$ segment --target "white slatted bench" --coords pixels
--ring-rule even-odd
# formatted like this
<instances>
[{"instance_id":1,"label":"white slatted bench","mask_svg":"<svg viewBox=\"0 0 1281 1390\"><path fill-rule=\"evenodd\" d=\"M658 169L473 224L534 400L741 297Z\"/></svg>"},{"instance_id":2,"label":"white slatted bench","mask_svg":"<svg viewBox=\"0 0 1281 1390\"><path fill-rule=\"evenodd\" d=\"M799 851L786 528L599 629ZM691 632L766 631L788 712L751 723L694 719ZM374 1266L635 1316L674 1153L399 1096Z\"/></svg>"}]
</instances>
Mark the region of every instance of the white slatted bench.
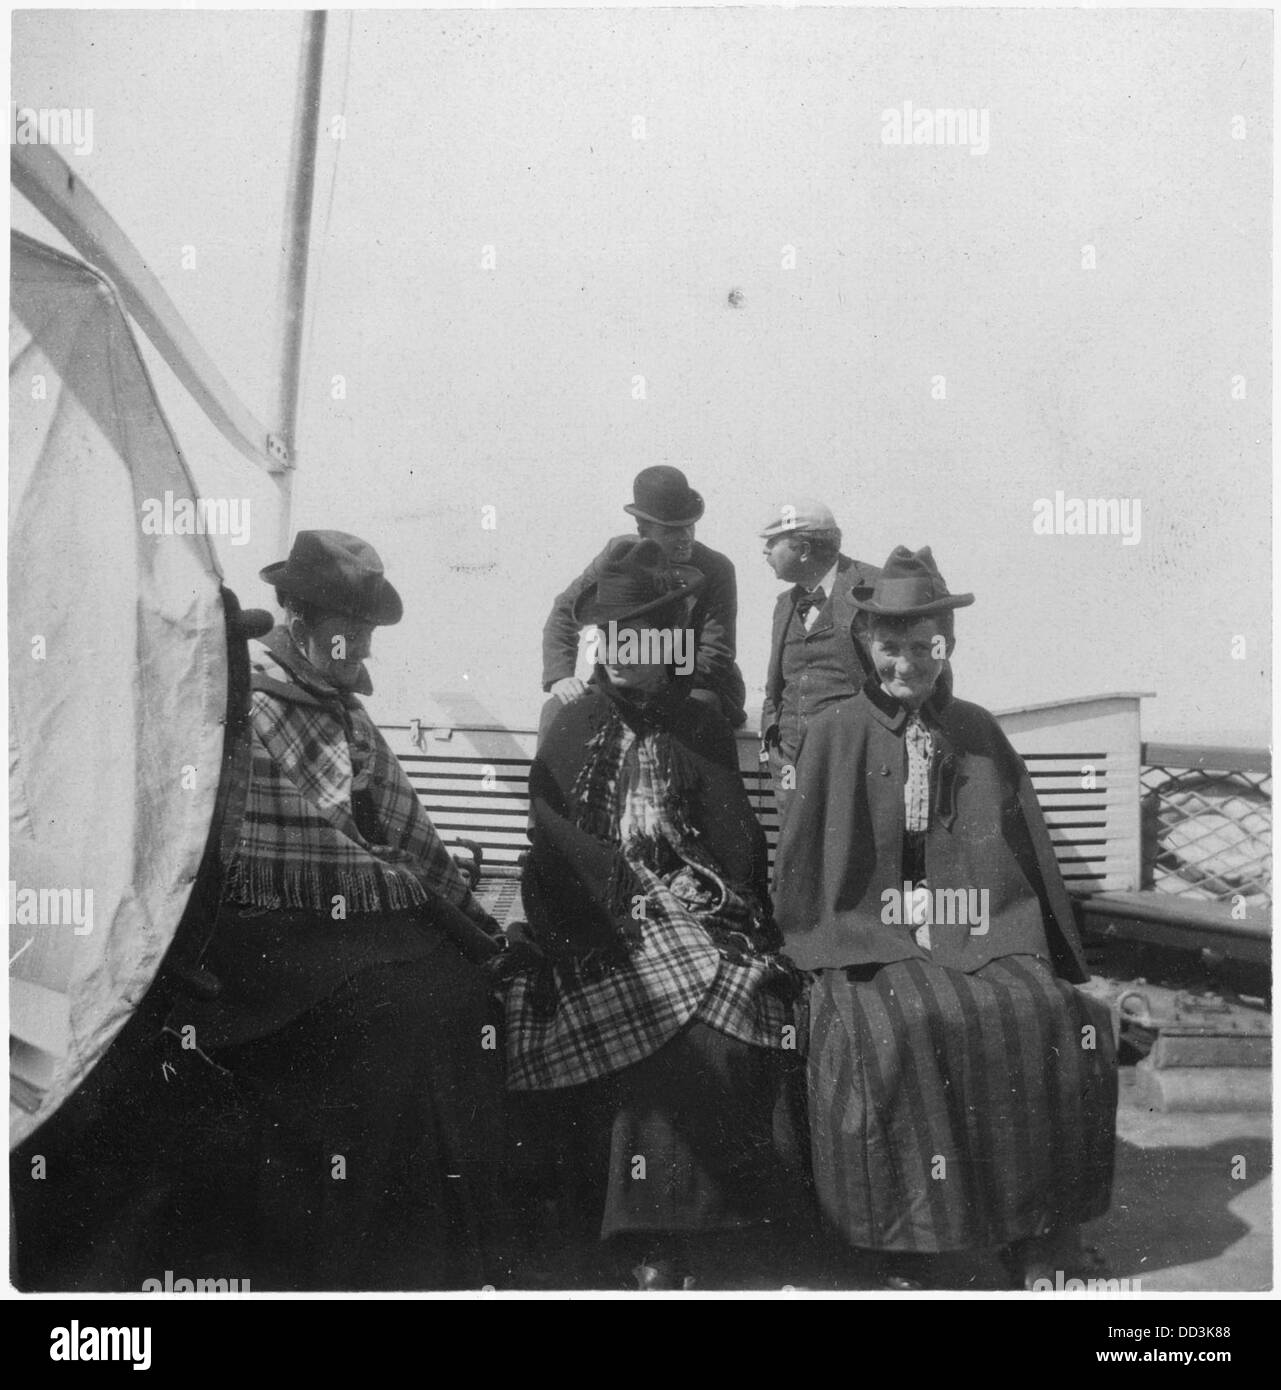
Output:
<instances>
[{"instance_id":1,"label":"white slatted bench","mask_svg":"<svg viewBox=\"0 0 1281 1390\"><path fill-rule=\"evenodd\" d=\"M1078 895L1135 894L1141 885L1139 693L1120 693L1024 707L998 713L997 718L1028 767L1068 888ZM443 726L417 722L407 725L383 725L383 730L446 844L474 841L483 851L482 899L501 921L520 914L516 882L520 857L527 847L528 771L536 746L536 731L480 724ZM751 802L765 830L772 858L778 832L777 815L767 770L758 762L756 736L738 735L740 769Z\"/></svg>"}]
</instances>

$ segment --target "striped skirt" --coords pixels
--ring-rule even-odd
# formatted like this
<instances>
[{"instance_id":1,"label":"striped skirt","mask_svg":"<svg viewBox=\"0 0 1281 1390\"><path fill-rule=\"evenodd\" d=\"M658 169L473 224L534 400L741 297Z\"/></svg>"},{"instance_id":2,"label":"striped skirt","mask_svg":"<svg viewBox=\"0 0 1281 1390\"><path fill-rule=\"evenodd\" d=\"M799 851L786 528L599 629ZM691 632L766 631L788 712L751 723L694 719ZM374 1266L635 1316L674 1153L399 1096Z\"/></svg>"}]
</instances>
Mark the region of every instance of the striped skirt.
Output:
<instances>
[{"instance_id":1,"label":"striped skirt","mask_svg":"<svg viewBox=\"0 0 1281 1390\"><path fill-rule=\"evenodd\" d=\"M811 990L809 1094L815 1181L823 1214L852 1246L881 1251L928 1253L996 1246L1096 1217L1107 1210L1111 1193L1117 1084L1114 1041L1108 1008L1059 978L1039 957L1002 958L969 975L918 960L820 973Z\"/></svg>"}]
</instances>

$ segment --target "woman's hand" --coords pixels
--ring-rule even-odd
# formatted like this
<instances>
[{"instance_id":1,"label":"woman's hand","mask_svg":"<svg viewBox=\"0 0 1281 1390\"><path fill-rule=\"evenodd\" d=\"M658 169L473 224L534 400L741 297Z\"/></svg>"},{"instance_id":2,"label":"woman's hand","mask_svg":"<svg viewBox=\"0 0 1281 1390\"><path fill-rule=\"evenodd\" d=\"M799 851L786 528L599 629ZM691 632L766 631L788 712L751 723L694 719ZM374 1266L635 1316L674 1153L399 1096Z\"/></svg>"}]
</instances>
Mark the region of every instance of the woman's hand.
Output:
<instances>
[{"instance_id":1,"label":"woman's hand","mask_svg":"<svg viewBox=\"0 0 1281 1390\"><path fill-rule=\"evenodd\" d=\"M931 949L930 927L933 919L933 896L926 882L922 882L914 888L904 907L904 917L909 926L914 928L913 935L918 945L927 951Z\"/></svg>"},{"instance_id":2,"label":"woman's hand","mask_svg":"<svg viewBox=\"0 0 1281 1390\"><path fill-rule=\"evenodd\" d=\"M485 967L492 980L501 982L522 971L538 965L545 957L529 934L526 923L518 921L509 924L503 936L504 948L487 962Z\"/></svg>"}]
</instances>

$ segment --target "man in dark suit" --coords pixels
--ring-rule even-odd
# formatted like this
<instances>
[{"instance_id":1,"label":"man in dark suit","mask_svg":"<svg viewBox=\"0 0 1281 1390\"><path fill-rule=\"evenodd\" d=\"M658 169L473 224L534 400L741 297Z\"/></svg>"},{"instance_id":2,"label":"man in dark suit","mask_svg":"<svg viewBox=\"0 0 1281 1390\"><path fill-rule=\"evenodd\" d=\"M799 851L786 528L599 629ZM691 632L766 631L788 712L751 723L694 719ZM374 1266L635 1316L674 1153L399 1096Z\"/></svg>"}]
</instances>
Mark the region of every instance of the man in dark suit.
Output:
<instances>
[{"instance_id":1,"label":"man in dark suit","mask_svg":"<svg viewBox=\"0 0 1281 1390\"><path fill-rule=\"evenodd\" d=\"M872 670L865 642L858 637L864 622L853 602L854 592L868 590L880 572L879 568L840 554L841 532L829 507L813 498L798 498L779 507L759 534L765 541L765 558L779 579L789 585L776 602L761 728L762 761L769 761L781 826L795 788L795 762L807 724L820 710L856 694Z\"/></svg>"},{"instance_id":2,"label":"man in dark suit","mask_svg":"<svg viewBox=\"0 0 1281 1390\"><path fill-rule=\"evenodd\" d=\"M633 503L623 508L636 518L638 535L656 541L666 557L670 585L692 590L680 623L697 633L692 697L717 708L734 729L746 723L745 686L736 663L737 586L734 564L724 555L694 540L695 526L704 513L704 502L679 469L660 465L642 470L633 481ZM587 590L594 590L616 536L554 602L543 633L543 688L564 704L571 704L588 694L584 681L574 676L580 625L575 615Z\"/></svg>"}]
</instances>

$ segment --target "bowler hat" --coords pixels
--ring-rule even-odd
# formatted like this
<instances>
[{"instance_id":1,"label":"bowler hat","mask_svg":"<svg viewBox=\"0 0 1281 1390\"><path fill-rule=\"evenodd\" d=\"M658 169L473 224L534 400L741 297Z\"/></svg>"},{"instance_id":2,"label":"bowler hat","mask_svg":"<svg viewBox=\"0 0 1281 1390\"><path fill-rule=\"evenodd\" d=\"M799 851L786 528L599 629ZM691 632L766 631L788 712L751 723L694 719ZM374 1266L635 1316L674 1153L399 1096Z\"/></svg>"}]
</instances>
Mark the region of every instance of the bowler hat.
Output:
<instances>
[{"instance_id":1,"label":"bowler hat","mask_svg":"<svg viewBox=\"0 0 1281 1390\"><path fill-rule=\"evenodd\" d=\"M856 608L873 615L891 617L917 617L972 605L974 594L950 594L932 556L931 548L927 546L913 553L906 546L897 546L890 555L866 598L850 597ZM856 595L867 590L854 590Z\"/></svg>"},{"instance_id":2,"label":"bowler hat","mask_svg":"<svg viewBox=\"0 0 1281 1390\"><path fill-rule=\"evenodd\" d=\"M701 589L706 581L701 574L679 588L661 548L653 539L622 537L611 543L595 586L584 591L573 606L574 621L598 625L611 621L621 624L643 616L656 617L661 610L674 606Z\"/></svg>"},{"instance_id":3,"label":"bowler hat","mask_svg":"<svg viewBox=\"0 0 1281 1390\"><path fill-rule=\"evenodd\" d=\"M370 544L345 532L326 530L304 530L297 533L287 560L270 565L259 572L261 578L281 591L336 614L376 625L389 625L399 622L404 612L401 597L385 577L380 557Z\"/></svg>"},{"instance_id":4,"label":"bowler hat","mask_svg":"<svg viewBox=\"0 0 1281 1390\"><path fill-rule=\"evenodd\" d=\"M702 517L705 507L702 497L690 487L684 473L674 467L659 465L646 468L636 475L633 485L633 503L625 506L624 510L640 519L671 526L691 525Z\"/></svg>"},{"instance_id":5,"label":"bowler hat","mask_svg":"<svg viewBox=\"0 0 1281 1390\"><path fill-rule=\"evenodd\" d=\"M835 531L839 529L833 513L827 505L816 499L808 497L796 497L776 508L766 525L757 534L762 538L770 538L793 533L819 531Z\"/></svg>"}]
</instances>

